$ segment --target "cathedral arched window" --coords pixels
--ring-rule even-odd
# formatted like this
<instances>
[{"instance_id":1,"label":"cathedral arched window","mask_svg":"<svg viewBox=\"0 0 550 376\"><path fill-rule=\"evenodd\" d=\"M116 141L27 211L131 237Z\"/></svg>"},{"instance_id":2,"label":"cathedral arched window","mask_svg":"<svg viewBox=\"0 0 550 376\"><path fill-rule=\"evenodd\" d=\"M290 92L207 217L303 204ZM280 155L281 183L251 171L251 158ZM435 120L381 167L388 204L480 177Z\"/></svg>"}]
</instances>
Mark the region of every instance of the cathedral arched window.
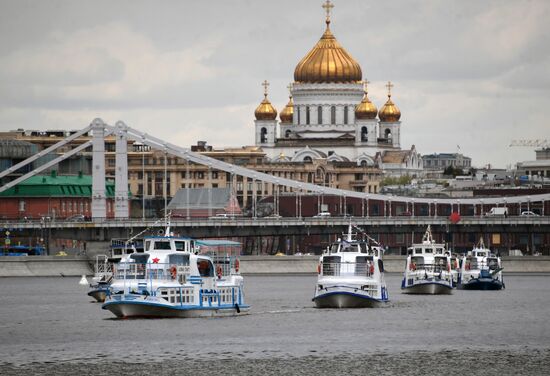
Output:
<instances>
[{"instance_id":1,"label":"cathedral arched window","mask_svg":"<svg viewBox=\"0 0 550 376\"><path fill-rule=\"evenodd\" d=\"M389 140L392 138L391 131L390 129L385 129L385 137L388 141Z\"/></svg>"},{"instance_id":2,"label":"cathedral arched window","mask_svg":"<svg viewBox=\"0 0 550 376\"><path fill-rule=\"evenodd\" d=\"M368 131L367 127L362 127L361 130L361 141L365 142L368 141Z\"/></svg>"},{"instance_id":3,"label":"cathedral arched window","mask_svg":"<svg viewBox=\"0 0 550 376\"><path fill-rule=\"evenodd\" d=\"M260 142L262 143L266 143L267 141L267 130L264 126L263 128L261 128Z\"/></svg>"},{"instance_id":4,"label":"cathedral arched window","mask_svg":"<svg viewBox=\"0 0 550 376\"><path fill-rule=\"evenodd\" d=\"M300 107L297 107L297 121L298 125L301 124L300 113Z\"/></svg>"},{"instance_id":5,"label":"cathedral arched window","mask_svg":"<svg viewBox=\"0 0 550 376\"><path fill-rule=\"evenodd\" d=\"M285 135L286 138L289 138L291 133L291 130L286 130Z\"/></svg>"},{"instance_id":6,"label":"cathedral arched window","mask_svg":"<svg viewBox=\"0 0 550 376\"><path fill-rule=\"evenodd\" d=\"M344 124L348 124L348 106L344 106Z\"/></svg>"},{"instance_id":7,"label":"cathedral arched window","mask_svg":"<svg viewBox=\"0 0 550 376\"><path fill-rule=\"evenodd\" d=\"M318 118L317 121L318 124L323 124L322 119L322 106L318 106L317 111L318 112L317 115Z\"/></svg>"},{"instance_id":8,"label":"cathedral arched window","mask_svg":"<svg viewBox=\"0 0 550 376\"><path fill-rule=\"evenodd\" d=\"M312 158L309 156L305 156L307 157L304 157L303 161L306 163L312 163Z\"/></svg>"},{"instance_id":9,"label":"cathedral arched window","mask_svg":"<svg viewBox=\"0 0 550 376\"><path fill-rule=\"evenodd\" d=\"M361 167L367 167L367 162L366 160L362 160L360 163Z\"/></svg>"},{"instance_id":10,"label":"cathedral arched window","mask_svg":"<svg viewBox=\"0 0 550 376\"><path fill-rule=\"evenodd\" d=\"M310 110L309 106L306 106L306 124L309 125L310 123Z\"/></svg>"},{"instance_id":11,"label":"cathedral arched window","mask_svg":"<svg viewBox=\"0 0 550 376\"><path fill-rule=\"evenodd\" d=\"M335 106L331 106L331 124L336 124L336 108Z\"/></svg>"}]
</instances>

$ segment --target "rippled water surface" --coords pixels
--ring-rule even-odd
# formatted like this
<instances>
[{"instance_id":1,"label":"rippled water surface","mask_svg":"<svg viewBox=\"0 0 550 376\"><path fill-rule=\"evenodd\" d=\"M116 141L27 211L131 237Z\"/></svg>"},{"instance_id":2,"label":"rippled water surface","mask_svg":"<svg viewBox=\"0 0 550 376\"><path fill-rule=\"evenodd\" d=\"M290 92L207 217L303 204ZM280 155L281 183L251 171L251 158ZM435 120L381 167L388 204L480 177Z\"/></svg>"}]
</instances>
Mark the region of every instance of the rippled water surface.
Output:
<instances>
[{"instance_id":1,"label":"rippled water surface","mask_svg":"<svg viewBox=\"0 0 550 376\"><path fill-rule=\"evenodd\" d=\"M502 291L455 291L454 295L430 296L401 295L399 275L388 275L387 280L392 302L385 309L315 309L312 300L315 276L249 276L245 278L247 299L252 306L251 315L232 318L198 319L152 319L118 320L86 295L87 289L78 285L78 278L0 278L0 375L31 374L58 375L91 374L98 375L131 374L135 375L208 373L277 375L388 374L438 375L460 373L469 375L550 374L550 276L505 276L507 289Z\"/></svg>"}]
</instances>

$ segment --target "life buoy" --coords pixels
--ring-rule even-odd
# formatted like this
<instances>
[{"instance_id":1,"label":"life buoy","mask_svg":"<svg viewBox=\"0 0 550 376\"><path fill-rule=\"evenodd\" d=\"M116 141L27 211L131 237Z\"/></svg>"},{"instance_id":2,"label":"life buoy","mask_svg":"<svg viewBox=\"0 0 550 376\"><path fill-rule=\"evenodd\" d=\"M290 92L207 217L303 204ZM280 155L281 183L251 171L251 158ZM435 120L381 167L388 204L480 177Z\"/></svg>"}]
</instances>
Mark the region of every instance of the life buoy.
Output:
<instances>
[{"instance_id":1,"label":"life buoy","mask_svg":"<svg viewBox=\"0 0 550 376\"><path fill-rule=\"evenodd\" d=\"M177 277L177 267L174 265L170 267L170 272L172 279L176 279Z\"/></svg>"},{"instance_id":2,"label":"life buoy","mask_svg":"<svg viewBox=\"0 0 550 376\"><path fill-rule=\"evenodd\" d=\"M223 274L223 271L221 266L219 264L216 269L216 272L218 279L221 279Z\"/></svg>"},{"instance_id":3,"label":"life buoy","mask_svg":"<svg viewBox=\"0 0 550 376\"><path fill-rule=\"evenodd\" d=\"M411 271L415 271L416 269L416 264L411 262L409 267Z\"/></svg>"},{"instance_id":4,"label":"life buoy","mask_svg":"<svg viewBox=\"0 0 550 376\"><path fill-rule=\"evenodd\" d=\"M321 274L321 266L320 262L317 266L317 270L318 274Z\"/></svg>"},{"instance_id":5,"label":"life buoy","mask_svg":"<svg viewBox=\"0 0 550 376\"><path fill-rule=\"evenodd\" d=\"M238 273L239 272L240 264L239 260L237 258L235 261L235 271Z\"/></svg>"},{"instance_id":6,"label":"life buoy","mask_svg":"<svg viewBox=\"0 0 550 376\"><path fill-rule=\"evenodd\" d=\"M369 271L371 275L374 274L374 263L371 263L370 266Z\"/></svg>"},{"instance_id":7,"label":"life buoy","mask_svg":"<svg viewBox=\"0 0 550 376\"><path fill-rule=\"evenodd\" d=\"M447 265L447 271L450 272L451 270L451 266L449 262Z\"/></svg>"},{"instance_id":8,"label":"life buoy","mask_svg":"<svg viewBox=\"0 0 550 376\"><path fill-rule=\"evenodd\" d=\"M455 259L454 261L455 269L458 269L459 265L458 262L459 261Z\"/></svg>"},{"instance_id":9,"label":"life buoy","mask_svg":"<svg viewBox=\"0 0 550 376\"><path fill-rule=\"evenodd\" d=\"M466 264L465 266L465 270L470 270L470 264Z\"/></svg>"}]
</instances>

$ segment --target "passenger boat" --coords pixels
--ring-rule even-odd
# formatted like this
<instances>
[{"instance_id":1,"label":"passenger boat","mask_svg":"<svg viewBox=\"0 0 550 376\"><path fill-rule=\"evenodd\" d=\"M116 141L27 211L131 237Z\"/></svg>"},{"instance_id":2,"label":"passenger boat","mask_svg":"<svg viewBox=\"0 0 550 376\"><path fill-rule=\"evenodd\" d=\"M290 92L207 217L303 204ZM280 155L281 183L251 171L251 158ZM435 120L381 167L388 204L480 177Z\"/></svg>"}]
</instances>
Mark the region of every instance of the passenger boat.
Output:
<instances>
[{"instance_id":1,"label":"passenger boat","mask_svg":"<svg viewBox=\"0 0 550 376\"><path fill-rule=\"evenodd\" d=\"M458 287L459 289L472 290L499 290L505 287L502 275L502 266L500 257L492 253L484 244L481 238L479 243L463 257Z\"/></svg>"},{"instance_id":2,"label":"passenger boat","mask_svg":"<svg viewBox=\"0 0 550 376\"><path fill-rule=\"evenodd\" d=\"M453 273L451 267L451 256L450 252L446 250L444 244L436 244L432 236L430 227L429 225L420 244L414 244L408 248L406 266L401 288L403 293L410 294L451 294L455 285L453 281Z\"/></svg>"},{"instance_id":3,"label":"passenger boat","mask_svg":"<svg viewBox=\"0 0 550 376\"><path fill-rule=\"evenodd\" d=\"M244 281L239 272L239 261L235 256L230 254L211 256L200 254L200 247L190 238L170 235L168 226L165 236L144 237L144 252L131 254L116 265L114 277L110 287L111 292L102 308L108 310L119 318L138 317L200 317L231 316L247 313L250 307L244 301Z\"/></svg>"},{"instance_id":4,"label":"passenger boat","mask_svg":"<svg viewBox=\"0 0 550 376\"><path fill-rule=\"evenodd\" d=\"M318 268L318 277L315 294L312 300L318 308L353 308L376 307L383 305L389 301L388 293L384 278L384 268L382 258L383 250L376 241L365 234L367 240L358 240L352 232L352 227L350 223L347 235L329 246L320 258Z\"/></svg>"}]
</instances>

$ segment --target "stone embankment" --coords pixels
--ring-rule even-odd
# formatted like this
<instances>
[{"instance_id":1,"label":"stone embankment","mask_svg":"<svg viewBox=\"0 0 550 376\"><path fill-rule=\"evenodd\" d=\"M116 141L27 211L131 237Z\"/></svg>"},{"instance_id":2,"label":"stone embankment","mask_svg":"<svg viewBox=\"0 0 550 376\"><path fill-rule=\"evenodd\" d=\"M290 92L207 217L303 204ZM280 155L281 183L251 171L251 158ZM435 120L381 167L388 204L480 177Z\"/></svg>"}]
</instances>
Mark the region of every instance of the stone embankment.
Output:
<instances>
[{"instance_id":1,"label":"stone embankment","mask_svg":"<svg viewBox=\"0 0 550 376\"><path fill-rule=\"evenodd\" d=\"M32 277L55 276L80 276L84 274L89 275L93 274L93 262L85 257L37 256L7 256L0 258L0 277ZM315 274L317 270L318 256L242 256L240 260L241 272L245 275L292 274ZM521 257L503 257L504 273L550 273L550 256L540 256L536 257L525 256ZM396 273L402 273L406 257L389 255L384 258L385 272Z\"/></svg>"}]
</instances>

